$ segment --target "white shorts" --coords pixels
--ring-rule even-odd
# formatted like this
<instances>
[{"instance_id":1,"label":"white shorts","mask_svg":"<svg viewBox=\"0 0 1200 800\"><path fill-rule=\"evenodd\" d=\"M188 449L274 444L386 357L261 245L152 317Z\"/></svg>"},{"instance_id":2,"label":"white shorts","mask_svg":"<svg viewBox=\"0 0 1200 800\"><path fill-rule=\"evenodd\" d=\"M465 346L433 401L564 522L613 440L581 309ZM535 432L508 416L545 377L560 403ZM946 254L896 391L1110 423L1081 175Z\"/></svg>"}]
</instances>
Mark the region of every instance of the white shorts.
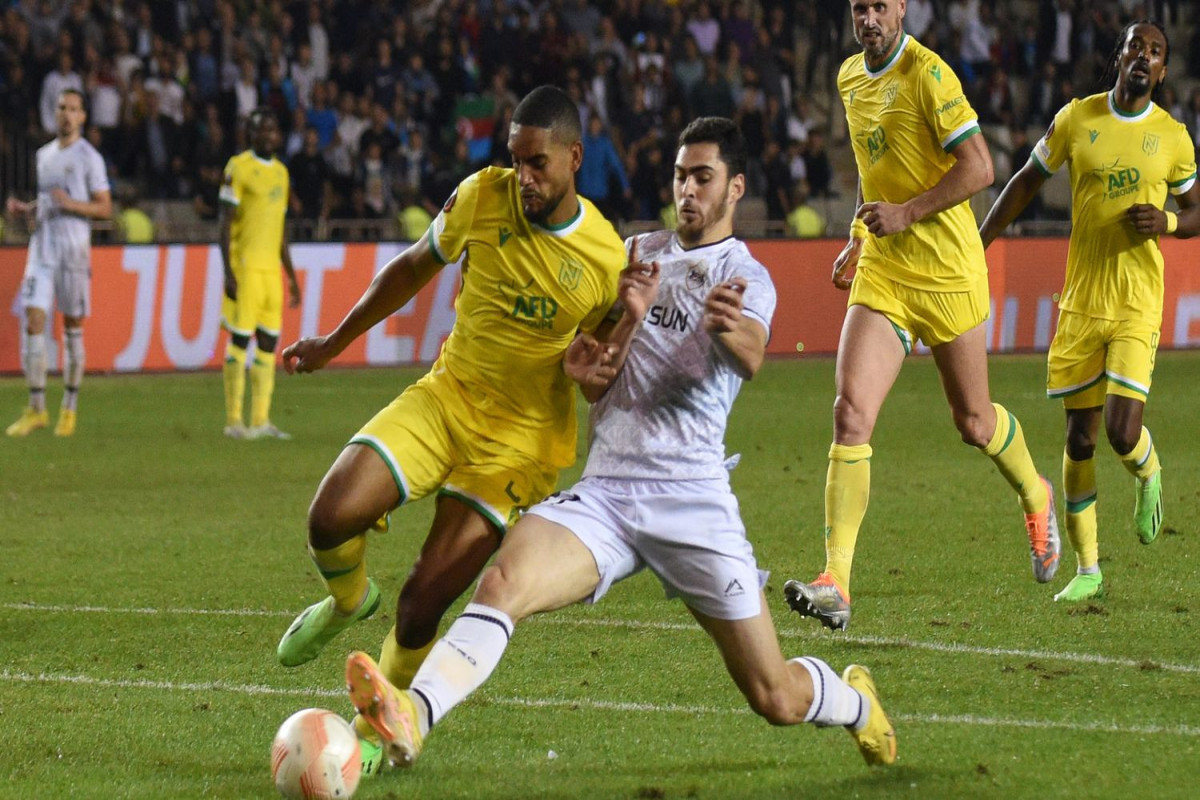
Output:
<instances>
[{"instance_id":1,"label":"white shorts","mask_svg":"<svg viewBox=\"0 0 1200 800\"><path fill-rule=\"evenodd\" d=\"M48 314L57 306L58 311L68 317L86 317L90 309L90 271L55 268L31 262L27 266L21 289L21 301L24 308L37 308Z\"/></svg>"},{"instance_id":2,"label":"white shorts","mask_svg":"<svg viewBox=\"0 0 1200 800\"><path fill-rule=\"evenodd\" d=\"M534 506L528 511L567 528L593 553L601 580L587 602L596 603L612 585L648 566L662 582L668 598L679 597L691 608L714 619L733 620L751 618L761 613L760 592L770 574L758 568L740 516L737 500L726 480L656 481L590 477Z\"/></svg>"}]
</instances>

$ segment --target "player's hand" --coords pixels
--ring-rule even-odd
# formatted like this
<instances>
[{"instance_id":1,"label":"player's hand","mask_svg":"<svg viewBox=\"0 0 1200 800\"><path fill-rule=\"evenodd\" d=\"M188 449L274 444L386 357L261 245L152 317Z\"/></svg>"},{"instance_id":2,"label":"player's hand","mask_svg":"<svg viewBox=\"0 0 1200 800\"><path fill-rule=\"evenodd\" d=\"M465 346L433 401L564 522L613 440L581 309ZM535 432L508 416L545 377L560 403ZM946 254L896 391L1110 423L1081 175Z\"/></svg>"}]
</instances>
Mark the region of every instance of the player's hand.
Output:
<instances>
[{"instance_id":1,"label":"player's hand","mask_svg":"<svg viewBox=\"0 0 1200 800\"><path fill-rule=\"evenodd\" d=\"M224 293L226 297L232 301L236 301L237 297L237 288L238 286L236 277L231 272L227 272L224 277Z\"/></svg>"},{"instance_id":2,"label":"player's hand","mask_svg":"<svg viewBox=\"0 0 1200 800\"><path fill-rule=\"evenodd\" d=\"M70 212L70 207L73 201L71 197L67 192L60 188L55 188L50 191L51 197L57 207L64 211Z\"/></svg>"},{"instance_id":3,"label":"player's hand","mask_svg":"<svg viewBox=\"0 0 1200 800\"><path fill-rule=\"evenodd\" d=\"M908 228L912 221L906 206L883 202L862 203L855 215L862 220L873 235L882 237L900 232Z\"/></svg>"},{"instance_id":4,"label":"player's hand","mask_svg":"<svg viewBox=\"0 0 1200 800\"><path fill-rule=\"evenodd\" d=\"M832 281L836 288L843 290L849 289L853 281L853 276L849 277L846 276L847 271L857 266L863 245L863 239L851 238L836 258L833 266Z\"/></svg>"},{"instance_id":5,"label":"player's hand","mask_svg":"<svg viewBox=\"0 0 1200 800\"><path fill-rule=\"evenodd\" d=\"M1139 234L1148 235L1162 234L1166 232L1166 215L1164 211L1151 204L1133 204L1126 210L1126 218Z\"/></svg>"},{"instance_id":6,"label":"player's hand","mask_svg":"<svg viewBox=\"0 0 1200 800\"><path fill-rule=\"evenodd\" d=\"M656 298L659 284L660 267L657 261L647 263L637 260L637 238L631 244L628 266L621 273L618 286L618 298L625 311L638 320L642 320Z\"/></svg>"},{"instance_id":7,"label":"player's hand","mask_svg":"<svg viewBox=\"0 0 1200 800\"><path fill-rule=\"evenodd\" d=\"M302 299L301 290L298 283L294 278L289 283L289 307L296 308L300 306Z\"/></svg>"},{"instance_id":8,"label":"player's hand","mask_svg":"<svg viewBox=\"0 0 1200 800\"><path fill-rule=\"evenodd\" d=\"M581 386L589 386L602 389L609 385L618 372L612 364L617 354L617 345L598 341L595 337L585 333L579 333L570 343L564 355L563 368L566 375Z\"/></svg>"},{"instance_id":9,"label":"player's hand","mask_svg":"<svg viewBox=\"0 0 1200 800\"><path fill-rule=\"evenodd\" d=\"M7 214L11 216L25 216L30 212L31 204L21 201L14 197L9 197L6 202L5 209Z\"/></svg>"},{"instance_id":10,"label":"player's hand","mask_svg":"<svg viewBox=\"0 0 1200 800\"><path fill-rule=\"evenodd\" d=\"M743 296L747 283L744 278L736 277L714 287L706 297L702 321L705 330L711 334L733 332L742 318Z\"/></svg>"},{"instance_id":11,"label":"player's hand","mask_svg":"<svg viewBox=\"0 0 1200 800\"><path fill-rule=\"evenodd\" d=\"M287 346L282 352L282 361L285 371L289 374L314 372L325 366L336 354L327 337L320 336L301 339Z\"/></svg>"}]
</instances>

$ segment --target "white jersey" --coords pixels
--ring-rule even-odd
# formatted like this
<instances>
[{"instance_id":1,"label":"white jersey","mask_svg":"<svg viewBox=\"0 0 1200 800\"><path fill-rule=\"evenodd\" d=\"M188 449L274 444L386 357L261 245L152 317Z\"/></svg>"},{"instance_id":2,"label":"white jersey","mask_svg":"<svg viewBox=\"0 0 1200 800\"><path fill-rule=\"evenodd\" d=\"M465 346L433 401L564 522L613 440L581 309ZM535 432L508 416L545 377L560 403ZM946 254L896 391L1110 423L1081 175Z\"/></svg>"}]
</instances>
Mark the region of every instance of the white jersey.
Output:
<instances>
[{"instance_id":1,"label":"white jersey","mask_svg":"<svg viewBox=\"0 0 1200 800\"><path fill-rule=\"evenodd\" d=\"M36 156L38 191L35 230L30 241L29 262L44 268L82 270L89 269L91 230L88 218L63 212L51 196L52 189L62 189L74 200L89 201L93 195L110 189L103 158L87 140L80 138L63 149L56 138L39 149Z\"/></svg>"},{"instance_id":2,"label":"white jersey","mask_svg":"<svg viewBox=\"0 0 1200 800\"><path fill-rule=\"evenodd\" d=\"M685 250L672 230L636 236L639 261L660 263L660 283L657 297L634 337L621 372L600 400L592 406L589 452L583 476L670 480L726 478L724 439L728 416L743 381L719 353L702 324L704 301L714 286L737 277L746 279L743 314L760 322L768 333L776 304L776 292L767 269L753 258L744 243L732 236L713 244Z\"/></svg>"}]
</instances>

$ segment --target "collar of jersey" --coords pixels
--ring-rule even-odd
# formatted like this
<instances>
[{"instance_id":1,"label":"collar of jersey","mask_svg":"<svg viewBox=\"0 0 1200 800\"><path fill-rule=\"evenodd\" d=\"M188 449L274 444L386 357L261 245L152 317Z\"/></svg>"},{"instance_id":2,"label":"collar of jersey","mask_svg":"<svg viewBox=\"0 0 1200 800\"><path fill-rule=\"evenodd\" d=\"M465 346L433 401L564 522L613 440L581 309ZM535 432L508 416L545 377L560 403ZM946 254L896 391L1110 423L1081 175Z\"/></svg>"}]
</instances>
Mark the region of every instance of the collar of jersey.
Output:
<instances>
[{"instance_id":1,"label":"collar of jersey","mask_svg":"<svg viewBox=\"0 0 1200 800\"><path fill-rule=\"evenodd\" d=\"M531 222L531 226L540 231L560 238L567 236L576 230L582 222L584 217L584 205L579 201L577 214L568 220L558 225L544 225Z\"/></svg>"},{"instance_id":2,"label":"collar of jersey","mask_svg":"<svg viewBox=\"0 0 1200 800\"><path fill-rule=\"evenodd\" d=\"M1131 114L1123 111L1116 106L1114 94L1116 89L1112 89L1106 95L1106 100L1110 113L1118 119L1124 122L1135 122L1143 120L1150 114L1155 104L1151 100L1142 111Z\"/></svg>"},{"instance_id":3,"label":"collar of jersey","mask_svg":"<svg viewBox=\"0 0 1200 800\"><path fill-rule=\"evenodd\" d=\"M906 47L911 38L907 33L902 32L900 41L890 58L885 63L880 69L874 72L867 63L864 53L864 70L869 77L876 78L886 74L894 65Z\"/></svg>"},{"instance_id":4,"label":"collar of jersey","mask_svg":"<svg viewBox=\"0 0 1200 800\"><path fill-rule=\"evenodd\" d=\"M675 242L679 249L684 252L690 253L707 248L714 248L726 244L735 238L734 233L716 241L690 247L686 247L675 233Z\"/></svg>"},{"instance_id":5,"label":"collar of jersey","mask_svg":"<svg viewBox=\"0 0 1200 800\"><path fill-rule=\"evenodd\" d=\"M258 155L257 152L250 148L250 152L253 158L260 163L266 165L270 165L274 160L274 155L268 158L264 158Z\"/></svg>"}]
</instances>

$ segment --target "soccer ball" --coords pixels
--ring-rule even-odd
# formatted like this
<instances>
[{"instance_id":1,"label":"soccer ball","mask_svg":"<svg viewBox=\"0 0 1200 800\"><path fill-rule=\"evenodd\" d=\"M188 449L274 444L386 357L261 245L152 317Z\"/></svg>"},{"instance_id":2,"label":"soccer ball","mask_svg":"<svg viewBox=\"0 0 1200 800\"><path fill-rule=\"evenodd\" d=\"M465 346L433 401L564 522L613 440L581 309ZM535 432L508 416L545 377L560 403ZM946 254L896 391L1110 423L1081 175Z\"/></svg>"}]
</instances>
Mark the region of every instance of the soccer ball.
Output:
<instances>
[{"instance_id":1,"label":"soccer ball","mask_svg":"<svg viewBox=\"0 0 1200 800\"><path fill-rule=\"evenodd\" d=\"M361 764L360 747L356 733L347 721L332 711L316 708L308 708L295 713L281 725L273 741L271 756L272 776L277 789L286 798L297 800L331 800L335 798L351 798L360 780Z\"/></svg>"}]
</instances>

